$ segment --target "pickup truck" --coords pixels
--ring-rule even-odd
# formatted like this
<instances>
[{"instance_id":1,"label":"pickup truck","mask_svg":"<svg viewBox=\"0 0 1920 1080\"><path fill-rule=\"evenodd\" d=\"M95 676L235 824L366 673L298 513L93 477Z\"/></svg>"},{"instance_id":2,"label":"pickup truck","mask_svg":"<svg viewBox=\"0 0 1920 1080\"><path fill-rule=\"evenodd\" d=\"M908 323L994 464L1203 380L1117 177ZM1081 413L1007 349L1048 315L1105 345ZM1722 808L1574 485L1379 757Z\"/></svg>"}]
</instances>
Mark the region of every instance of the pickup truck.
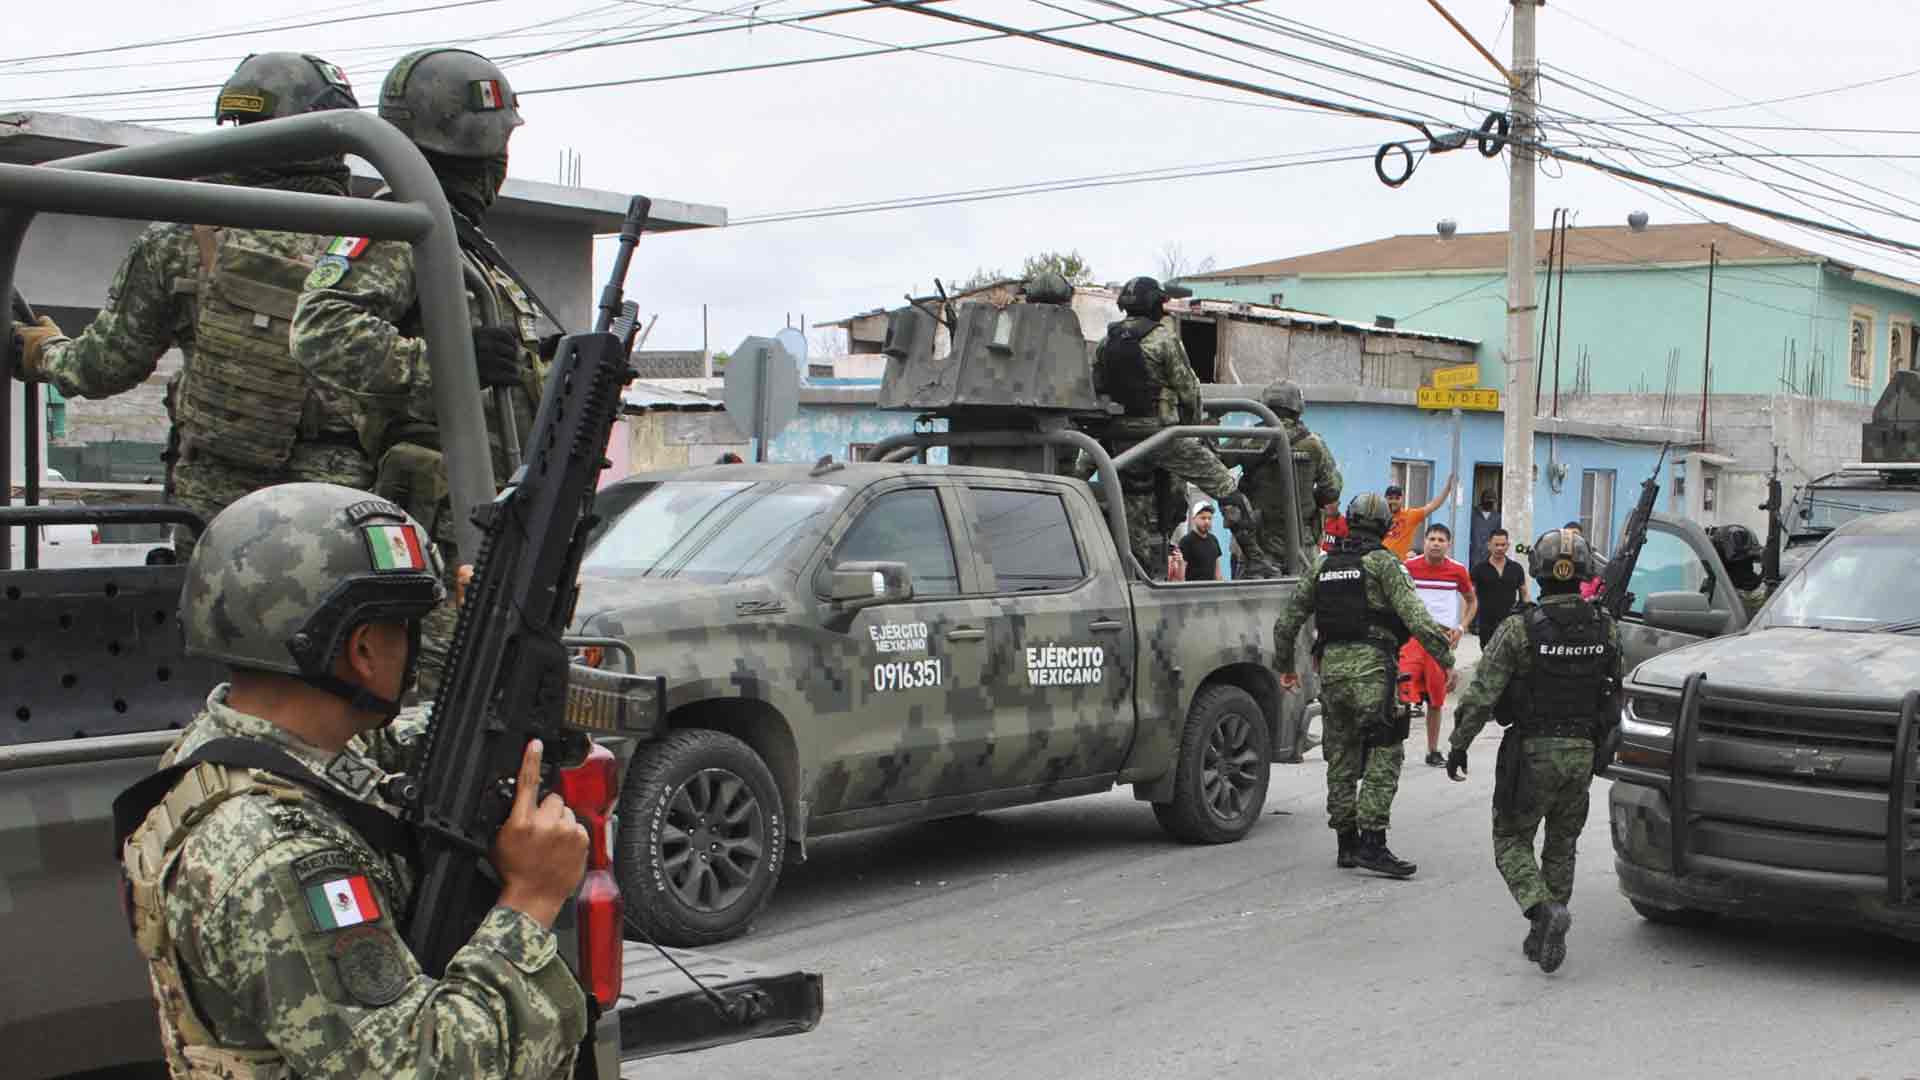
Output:
<instances>
[{"instance_id":1,"label":"pickup truck","mask_svg":"<svg viewBox=\"0 0 1920 1080\"><path fill-rule=\"evenodd\" d=\"M1920 577L1911 546L1920 511L1857 516L1830 531L1747 626L1709 547L1692 547L1692 559L1665 540L1666 566L1649 566L1656 539L1651 535L1633 579L1645 609L1626 630L1629 661L1642 660L1625 681L1619 750L1611 767L1610 822L1619 886L1642 917L1658 923L1694 925L1721 913L1808 920L1920 936L1920 766L1916 709L1920 704Z\"/></svg>"},{"instance_id":2,"label":"pickup truck","mask_svg":"<svg viewBox=\"0 0 1920 1080\"><path fill-rule=\"evenodd\" d=\"M1309 694L1282 694L1273 665L1272 627L1293 580L1157 583L1138 574L1088 482L1018 469L873 462L814 465L716 465L637 475L603 489L597 503L608 519L584 558L574 634L630 647L665 681L666 710L635 751L621 797L617 868L632 916L658 941L697 945L742 933L773 892L785 858L804 858L809 840L855 829L954 816L1131 786L1175 839L1205 844L1240 840L1259 820L1272 760L1298 760Z\"/></svg>"},{"instance_id":3,"label":"pickup truck","mask_svg":"<svg viewBox=\"0 0 1920 1080\"><path fill-rule=\"evenodd\" d=\"M195 515L173 506L40 504L52 490L41 457L39 388L12 380L11 335L0 336L0 393L18 396L19 410L0 406L0 477L17 477L27 505L14 505L15 487L0 484L0 764L0 1057L0 1075L27 1080L56 1076L141 1077L164 1075L155 1004L121 904L118 852L113 849L111 803L117 793L147 775L226 672L185 654L175 612L187 567L159 558L122 566L37 567L46 527L201 527ZM0 163L0 296L10 292L21 237L39 212L93 213L142 220L156 215L196 223L306 229L414 241L423 316L435 368L472 361L457 252L443 195L418 151L383 120L344 110L278 120L37 166ZM703 989L649 955L625 956L623 996L602 1014L576 1077L611 1077L622 1060L810 1029L822 1013L820 978L805 972L756 972L711 955L680 959L702 975ZM146 178L198 175L347 152L371 162L393 184L394 200L377 202ZM456 489L456 507L466 510L490 495L484 422L477 393L472 401L441 403L442 437L450 461L476 463L482 491ZM573 960L586 943L562 915L559 947ZM615 739L609 749L625 754L630 741Z\"/></svg>"}]
</instances>

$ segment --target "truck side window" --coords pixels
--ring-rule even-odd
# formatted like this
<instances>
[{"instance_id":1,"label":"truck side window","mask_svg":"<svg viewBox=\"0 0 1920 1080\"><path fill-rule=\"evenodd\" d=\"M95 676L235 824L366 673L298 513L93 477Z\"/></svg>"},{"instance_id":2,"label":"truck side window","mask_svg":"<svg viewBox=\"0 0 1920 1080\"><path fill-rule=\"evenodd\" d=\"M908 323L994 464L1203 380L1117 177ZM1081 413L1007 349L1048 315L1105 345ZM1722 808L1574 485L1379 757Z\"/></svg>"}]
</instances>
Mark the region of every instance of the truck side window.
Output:
<instances>
[{"instance_id":1,"label":"truck side window","mask_svg":"<svg viewBox=\"0 0 1920 1080\"><path fill-rule=\"evenodd\" d=\"M1659 529L1649 529L1645 544L1640 553L1628 586L1633 595L1630 614L1643 615L1648 596L1654 593L1679 591L1698 592L1708 583L1712 572L1702 561L1698 554L1679 535Z\"/></svg>"},{"instance_id":2,"label":"truck side window","mask_svg":"<svg viewBox=\"0 0 1920 1080\"><path fill-rule=\"evenodd\" d=\"M884 494L869 505L836 547L833 564L862 561L904 562L908 565L915 596L952 595L958 593L958 577L948 529L936 492L930 489L912 489Z\"/></svg>"},{"instance_id":3,"label":"truck side window","mask_svg":"<svg viewBox=\"0 0 1920 1080\"><path fill-rule=\"evenodd\" d=\"M1056 493L976 488L969 490L973 501L975 529L994 572L994 590L1000 593L1066 588L1078 583L1086 576L1064 503Z\"/></svg>"}]
</instances>

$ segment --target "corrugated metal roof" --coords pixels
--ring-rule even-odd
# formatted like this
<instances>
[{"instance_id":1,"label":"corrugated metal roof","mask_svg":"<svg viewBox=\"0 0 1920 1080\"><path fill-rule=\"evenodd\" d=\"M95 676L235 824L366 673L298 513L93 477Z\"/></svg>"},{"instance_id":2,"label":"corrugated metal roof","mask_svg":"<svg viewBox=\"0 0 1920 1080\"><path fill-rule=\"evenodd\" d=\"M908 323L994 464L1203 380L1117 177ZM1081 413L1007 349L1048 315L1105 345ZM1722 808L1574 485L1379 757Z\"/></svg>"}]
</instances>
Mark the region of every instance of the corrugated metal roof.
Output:
<instances>
[{"instance_id":1,"label":"corrugated metal roof","mask_svg":"<svg viewBox=\"0 0 1920 1080\"><path fill-rule=\"evenodd\" d=\"M1476 339L1387 327L1340 319L1330 316L1241 301L1191 299L1170 310L1174 314L1200 314L1225 315L1261 322L1332 329L1391 337L1417 339L1475 346L1481 343Z\"/></svg>"},{"instance_id":2,"label":"corrugated metal roof","mask_svg":"<svg viewBox=\"0 0 1920 1080\"><path fill-rule=\"evenodd\" d=\"M642 412L655 411L718 411L724 407L719 395L724 383L722 379L666 379L631 382L623 393L622 400L626 411Z\"/></svg>"}]
</instances>

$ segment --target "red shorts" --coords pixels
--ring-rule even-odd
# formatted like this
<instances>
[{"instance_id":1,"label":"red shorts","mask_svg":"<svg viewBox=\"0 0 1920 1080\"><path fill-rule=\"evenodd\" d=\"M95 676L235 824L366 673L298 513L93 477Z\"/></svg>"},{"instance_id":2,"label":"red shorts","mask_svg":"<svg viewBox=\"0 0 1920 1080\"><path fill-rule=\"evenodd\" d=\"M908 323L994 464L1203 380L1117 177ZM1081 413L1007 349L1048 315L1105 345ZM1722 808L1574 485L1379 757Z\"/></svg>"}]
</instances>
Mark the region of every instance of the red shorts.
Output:
<instances>
[{"instance_id":1,"label":"red shorts","mask_svg":"<svg viewBox=\"0 0 1920 1080\"><path fill-rule=\"evenodd\" d=\"M1404 644L1399 655L1399 685L1400 700L1404 703L1428 702L1430 712L1437 714L1444 706L1446 699L1447 671L1433 659L1417 639L1411 639Z\"/></svg>"}]
</instances>

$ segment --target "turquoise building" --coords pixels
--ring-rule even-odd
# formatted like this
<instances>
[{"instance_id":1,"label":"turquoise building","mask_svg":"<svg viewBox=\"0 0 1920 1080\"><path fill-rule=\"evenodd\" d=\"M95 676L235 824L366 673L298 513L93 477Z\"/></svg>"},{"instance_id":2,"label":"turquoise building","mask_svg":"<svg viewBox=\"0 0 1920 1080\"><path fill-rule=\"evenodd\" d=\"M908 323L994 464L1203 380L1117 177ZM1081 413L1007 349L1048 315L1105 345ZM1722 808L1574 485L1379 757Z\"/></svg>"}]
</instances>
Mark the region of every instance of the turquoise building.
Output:
<instances>
[{"instance_id":1,"label":"turquoise building","mask_svg":"<svg viewBox=\"0 0 1920 1080\"><path fill-rule=\"evenodd\" d=\"M1796 394L1830 401L1872 403L1895 369L1915 366L1914 322L1920 318L1920 285L1723 224L1693 224L1572 228L1564 232L1564 272L1547 273L1551 230L1535 233L1539 306L1534 331L1541 358L1542 411L1548 414L1552 395L1650 394L1698 406L1703 384L1710 395ZM1483 386L1499 386L1506 338L1505 232L1402 236L1248 265L1184 280L1200 297L1265 304L1478 341ZM1710 371L1707 352L1710 272L1712 325Z\"/></svg>"}]
</instances>

